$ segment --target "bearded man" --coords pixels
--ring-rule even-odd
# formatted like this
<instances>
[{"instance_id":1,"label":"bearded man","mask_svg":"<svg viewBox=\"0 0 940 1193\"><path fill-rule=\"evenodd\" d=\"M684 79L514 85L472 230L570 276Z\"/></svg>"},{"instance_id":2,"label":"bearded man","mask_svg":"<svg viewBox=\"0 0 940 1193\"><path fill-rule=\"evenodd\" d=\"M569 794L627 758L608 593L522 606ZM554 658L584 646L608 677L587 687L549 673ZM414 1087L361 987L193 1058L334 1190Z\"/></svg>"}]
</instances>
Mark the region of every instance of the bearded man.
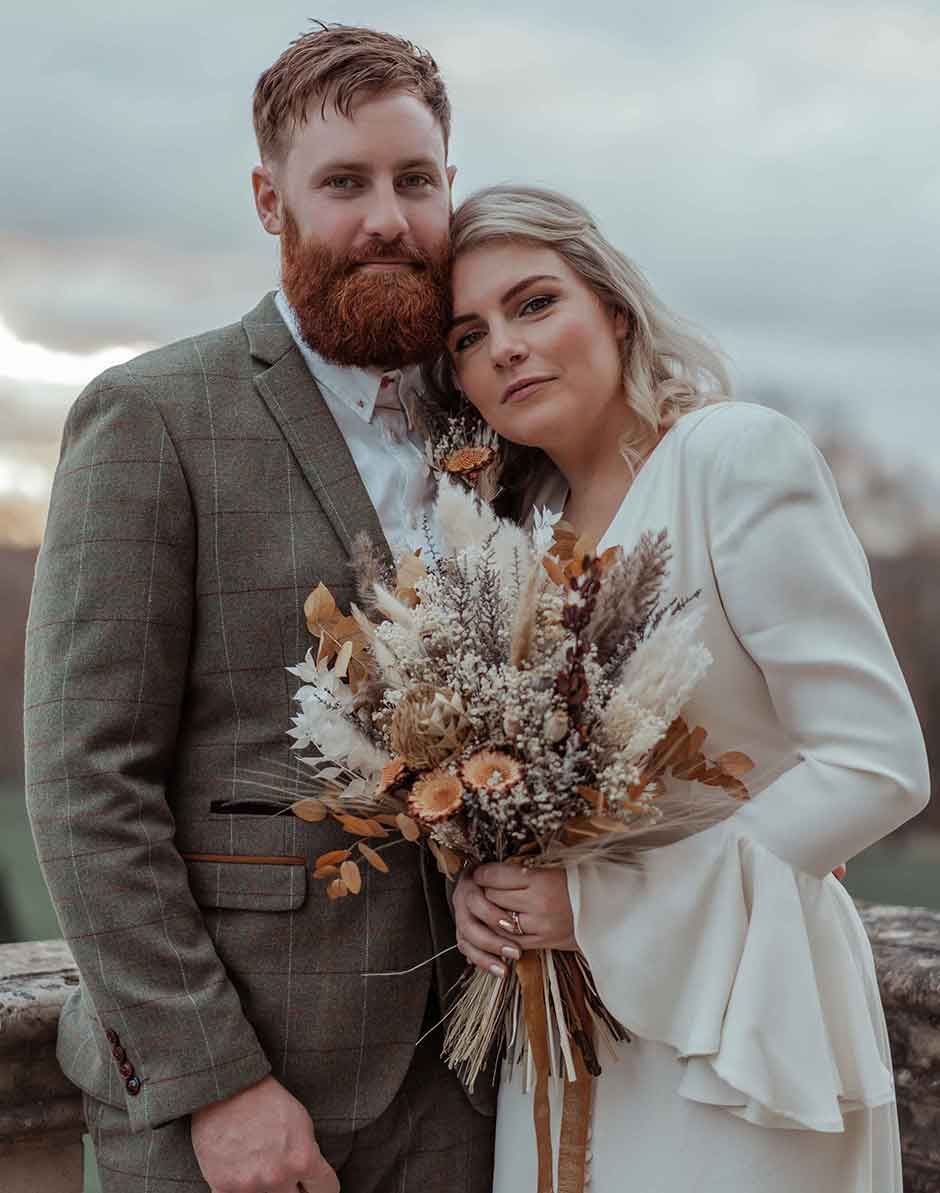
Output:
<instances>
[{"instance_id":1,"label":"bearded man","mask_svg":"<svg viewBox=\"0 0 940 1193\"><path fill-rule=\"evenodd\" d=\"M370 874L360 895L331 904L307 883L314 858L348 841L339 826L270 815L244 781L279 769L288 788L293 781L287 736L294 684L284 669L310 645L301 611L306 592L322 580L344 605L353 597L348 557L361 531L390 550L417 542L432 488L414 426L418 362L438 347L446 311L446 256L452 168L447 165L450 106L434 61L406 41L373 31L332 26L295 41L257 83L253 111L261 158L252 180L259 219L281 242L282 286L237 323L150 353L96 378L69 413L31 607L27 675L27 798L40 859L82 982L61 1016L58 1055L64 1071L82 1090L104 1192L334 1193L461 1189L483 1193L491 1182L493 1109L484 1090L474 1106L439 1056L441 1004L460 967L456 953L421 966L455 940L442 880L417 851L403 847L389 875Z\"/></svg>"}]
</instances>

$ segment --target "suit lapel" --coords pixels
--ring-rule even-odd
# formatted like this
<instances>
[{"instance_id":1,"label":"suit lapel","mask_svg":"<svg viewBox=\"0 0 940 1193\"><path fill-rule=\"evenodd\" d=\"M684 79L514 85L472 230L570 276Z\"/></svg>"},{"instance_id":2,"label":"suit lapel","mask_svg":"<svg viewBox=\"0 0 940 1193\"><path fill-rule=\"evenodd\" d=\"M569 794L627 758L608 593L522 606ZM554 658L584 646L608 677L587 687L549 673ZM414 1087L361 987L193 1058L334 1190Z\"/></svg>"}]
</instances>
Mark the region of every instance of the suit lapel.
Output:
<instances>
[{"instance_id":1,"label":"suit lapel","mask_svg":"<svg viewBox=\"0 0 940 1193\"><path fill-rule=\"evenodd\" d=\"M254 376L254 384L285 437L300 468L347 553L351 554L355 537L363 530L390 561L391 554L377 515L345 441L306 364L274 302L272 294L268 294L242 321L253 357L270 366Z\"/></svg>"}]
</instances>

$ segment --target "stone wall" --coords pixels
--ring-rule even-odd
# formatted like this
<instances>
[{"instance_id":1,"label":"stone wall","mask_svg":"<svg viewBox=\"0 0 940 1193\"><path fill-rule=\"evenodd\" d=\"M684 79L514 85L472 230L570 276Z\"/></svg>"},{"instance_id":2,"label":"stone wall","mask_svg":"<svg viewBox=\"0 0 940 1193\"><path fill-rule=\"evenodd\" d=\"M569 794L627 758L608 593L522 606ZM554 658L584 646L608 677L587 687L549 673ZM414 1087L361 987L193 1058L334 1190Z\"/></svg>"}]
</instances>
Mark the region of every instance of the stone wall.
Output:
<instances>
[{"instance_id":1,"label":"stone wall","mask_svg":"<svg viewBox=\"0 0 940 1193\"><path fill-rule=\"evenodd\" d=\"M55 1058L55 1036L59 1012L67 996L79 980L68 949L62 941L0 945L0 1189L5 1193L82 1193L82 1109L79 1094L60 1071Z\"/></svg>"},{"instance_id":2,"label":"stone wall","mask_svg":"<svg viewBox=\"0 0 940 1193\"><path fill-rule=\"evenodd\" d=\"M915 908L860 905L860 911L873 947L892 1049L904 1163L905 1193L940 1193L940 913Z\"/></svg>"},{"instance_id":3,"label":"stone wall","mask_svg":"<svg viewBox=\"0 0 940 1193\"><path fill-rule=\"evenodd\" d=\"M67 948L62 940L0 946L0 1190L4 1193L82 1193L81 1102L77 1092L59 1071L54 1052L57 1017L67 994L79 981ZM905 1193L940 1193L940 913L913 908L859 905L872 944L887 1018L894 1062L905 1175Z\"/></svg>"}]
</instances>

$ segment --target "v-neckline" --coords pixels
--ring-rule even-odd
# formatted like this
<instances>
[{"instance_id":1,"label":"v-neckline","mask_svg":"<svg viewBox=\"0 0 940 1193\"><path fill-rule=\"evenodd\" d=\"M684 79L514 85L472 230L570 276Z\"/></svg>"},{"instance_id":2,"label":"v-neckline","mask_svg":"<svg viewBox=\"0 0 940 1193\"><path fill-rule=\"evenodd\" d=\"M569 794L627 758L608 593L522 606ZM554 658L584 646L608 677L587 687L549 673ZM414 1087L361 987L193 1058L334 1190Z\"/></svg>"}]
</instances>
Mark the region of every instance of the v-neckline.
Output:
<instances>
[{"instance_id":1,"label":"v-neckline","mask_svg":"<svg viewBox=\"0 0 940 1193\"><path fill-rule=\"evenodd\" d=\"M627 490L620 504L615 511L597 546L598 553L602 552L609 545L607 541L612 531L621 518L643 477L647 475L665 443L672 438L673 434L688 415L683 415L662 435L653 449L646 458Z\"/></svg>"}]
</instances>

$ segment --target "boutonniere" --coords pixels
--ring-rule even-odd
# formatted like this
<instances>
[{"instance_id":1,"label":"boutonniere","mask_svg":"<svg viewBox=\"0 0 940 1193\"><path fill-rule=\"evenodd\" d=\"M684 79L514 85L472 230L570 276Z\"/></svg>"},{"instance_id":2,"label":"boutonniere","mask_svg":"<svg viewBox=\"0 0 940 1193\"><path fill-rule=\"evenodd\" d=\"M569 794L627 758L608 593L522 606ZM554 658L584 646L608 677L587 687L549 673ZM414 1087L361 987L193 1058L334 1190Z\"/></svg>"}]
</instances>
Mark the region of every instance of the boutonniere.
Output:
<instances>
[{"instance_id":1,"label":"boutonniere","mask_svg":"<svg viewBox=\"0 0 940 1193\"><path fill-rule=\"evenodd\" d=\"M481 419L468 416L455 416L444 421L435 434L429 434L426 440L426 456L429 467L438 480L445 475L458 482L487 502L492 502L499 493L500 450L498 435Z\"/></svg>"}]
</instances>

